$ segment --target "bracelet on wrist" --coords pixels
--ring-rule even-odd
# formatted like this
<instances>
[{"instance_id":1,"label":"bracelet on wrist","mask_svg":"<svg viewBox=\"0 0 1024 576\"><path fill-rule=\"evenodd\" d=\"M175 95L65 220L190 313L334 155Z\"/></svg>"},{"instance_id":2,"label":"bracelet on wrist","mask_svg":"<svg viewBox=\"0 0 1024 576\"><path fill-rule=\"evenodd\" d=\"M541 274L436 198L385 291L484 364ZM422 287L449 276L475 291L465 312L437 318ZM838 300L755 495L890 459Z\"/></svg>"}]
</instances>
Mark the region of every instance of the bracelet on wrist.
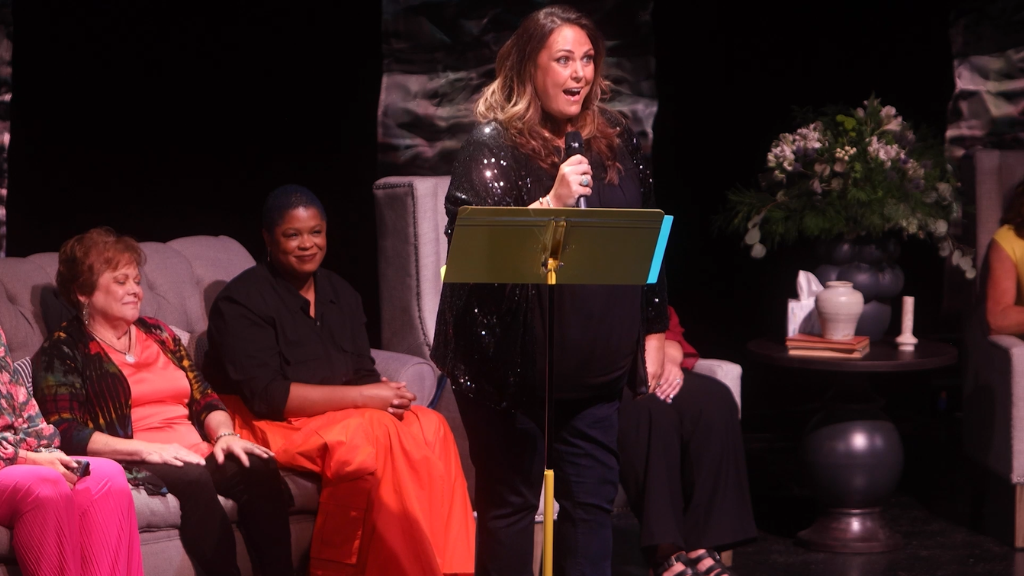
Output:
<instances>
[{"instance_id":1,"label":"bracelet on wrist","mask_svg":"<svg viewBox=\"0 0 1024 576\"><path fill-rule=\"evenodd\" d=\"M550 195L546 195L542 197L541 196L540 201L542 206L545 206L550 208L554 207L550 199Z\"/></svg>"},{"instance_id":2,"label":"bracelet on wrist","mask_svg":"<svg viewBox=\"0 0 1024 576\"><path fill-rule=\"evenodd\" d=\"M240 435L233 431L229 431L231 432L223 432L217 435L213 440L214 444L224 437L231 436L240 437Z\"/></svg>"}]
</instances>

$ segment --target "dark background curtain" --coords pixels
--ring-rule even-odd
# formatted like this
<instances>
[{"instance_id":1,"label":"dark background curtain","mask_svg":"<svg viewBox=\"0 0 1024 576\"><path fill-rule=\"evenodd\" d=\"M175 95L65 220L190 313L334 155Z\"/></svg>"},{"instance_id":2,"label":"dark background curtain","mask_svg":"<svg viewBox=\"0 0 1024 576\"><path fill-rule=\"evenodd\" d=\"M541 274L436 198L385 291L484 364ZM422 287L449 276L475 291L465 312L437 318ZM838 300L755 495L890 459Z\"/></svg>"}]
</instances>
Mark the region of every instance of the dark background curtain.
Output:
<instances>
[{"instance_id":1,"label":"dark background curtain","mask_svg":"<svg viewBox=\"0 0 1024 576\"><path fill-rule=\"evenodd\" d=\"M308 186L322 197L331 222L326 266L345 275L363 296L373 342L378 339L377 268L371 183L391 172L385 161L377 171L379 95L383 70L381 3L306 2L181 2L164 5L105 0L89 3L65 3L37 0L15 5L14 20L18 22L18 96L13 102L8 253L15 256L57 249L64 239L102 223L143 240L163 241L189 234L232 235L260 258L259 213L263 198L275 186L292 181ZM793 128L791 107L838 103L856 105L874 92L917 126L941 135L952 85L946 8L940 3L926 7L878 0L773 4L700 3L654 0L651 14L658 112L653 125L653 162L660 207L678 218L667 256L671 302L679 309L688 337L706 355L741 360L744 341L783 330L786 298L793 295L796 270L813 268L817 261L809 247L774 250L764 260L751 261L737 237L716 234L714 220L722 209L725 191L736 183L753 184L773 138ZM908 278L905 293L918 296L918 335L955 330L955 316L941 310L943 265L930 245L910 244L901 259ZM422 10L460 10L463 2L424 2ZM422 64L443 72L443 63L426 58ZM584 7L610 3L569 2Z\"/></svg>"}]
</instances>

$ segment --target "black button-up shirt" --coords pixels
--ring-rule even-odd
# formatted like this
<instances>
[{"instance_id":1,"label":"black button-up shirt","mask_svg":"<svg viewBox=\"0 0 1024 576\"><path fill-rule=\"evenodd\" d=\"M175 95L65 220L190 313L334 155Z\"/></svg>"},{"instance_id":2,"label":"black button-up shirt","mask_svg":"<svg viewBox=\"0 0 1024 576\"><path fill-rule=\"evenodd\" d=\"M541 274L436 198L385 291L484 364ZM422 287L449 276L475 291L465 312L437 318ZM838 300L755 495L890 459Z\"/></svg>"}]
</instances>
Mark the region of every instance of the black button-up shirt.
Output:
<instances>
[{"instance_id":1,"label":"black button-up shirt","mask_svg":"<svg viewBox=\"0 0 1024 576\"><path fill-rule=\"evenodd\" d=\"M203 374L219 394L239 395L256 418L283 420L291 382L327 385L357 385L381 381L370 352L360 296L346 281L332 272L319 269L315 274L315 316L310 316L310 302L271 266L259 264L238 275L220 292L211 309L208 329L209 349L203 362Z\"/></svg>"}]
</instances>

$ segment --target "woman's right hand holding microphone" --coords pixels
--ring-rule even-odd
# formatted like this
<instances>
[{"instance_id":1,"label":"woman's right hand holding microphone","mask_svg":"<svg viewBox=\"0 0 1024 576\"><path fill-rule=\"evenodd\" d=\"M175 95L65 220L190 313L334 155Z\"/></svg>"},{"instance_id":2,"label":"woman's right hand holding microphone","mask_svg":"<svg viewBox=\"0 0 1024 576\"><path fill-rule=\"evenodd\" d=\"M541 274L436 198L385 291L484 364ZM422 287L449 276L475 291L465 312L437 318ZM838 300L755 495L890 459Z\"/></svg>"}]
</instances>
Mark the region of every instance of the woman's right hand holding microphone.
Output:
<instances>
[{"instance_id":1,"label":"woman's right hand holding microphone","mask_svg":"<svg viewBox=\"0 0 1024 576\"><path fill-rule=\"evenodd\" d=\"M575 206L578 196L588 196L592 193L593 175L589 161L581 153L571 157L560 165L553 187L548 194L540 199L540 206L545 207L563 208Z\"/></svg>"}]
</instances>

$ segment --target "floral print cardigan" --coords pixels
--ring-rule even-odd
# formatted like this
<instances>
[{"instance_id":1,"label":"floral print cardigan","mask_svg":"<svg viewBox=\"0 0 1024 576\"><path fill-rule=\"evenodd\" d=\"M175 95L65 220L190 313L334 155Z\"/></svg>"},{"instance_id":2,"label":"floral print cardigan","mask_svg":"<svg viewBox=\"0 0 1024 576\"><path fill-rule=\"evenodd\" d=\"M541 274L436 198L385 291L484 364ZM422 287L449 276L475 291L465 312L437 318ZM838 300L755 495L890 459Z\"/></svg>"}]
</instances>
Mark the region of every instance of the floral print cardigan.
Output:
<instances>
[{"instance_id":1,"label":"floral print cardigan","mask_svg":"<svg viewBox=\"0 0 1024 576\"><path fill-rule=\"evenodd\" d=\"M34 451L59 447L60 435L55 427L46 423L35 400L29 393L25 382L20 379L13 368L13 360L10 354L5 335L0 328L0 469L16 463L22 451Z\"/></svg>"}]
</instances>

